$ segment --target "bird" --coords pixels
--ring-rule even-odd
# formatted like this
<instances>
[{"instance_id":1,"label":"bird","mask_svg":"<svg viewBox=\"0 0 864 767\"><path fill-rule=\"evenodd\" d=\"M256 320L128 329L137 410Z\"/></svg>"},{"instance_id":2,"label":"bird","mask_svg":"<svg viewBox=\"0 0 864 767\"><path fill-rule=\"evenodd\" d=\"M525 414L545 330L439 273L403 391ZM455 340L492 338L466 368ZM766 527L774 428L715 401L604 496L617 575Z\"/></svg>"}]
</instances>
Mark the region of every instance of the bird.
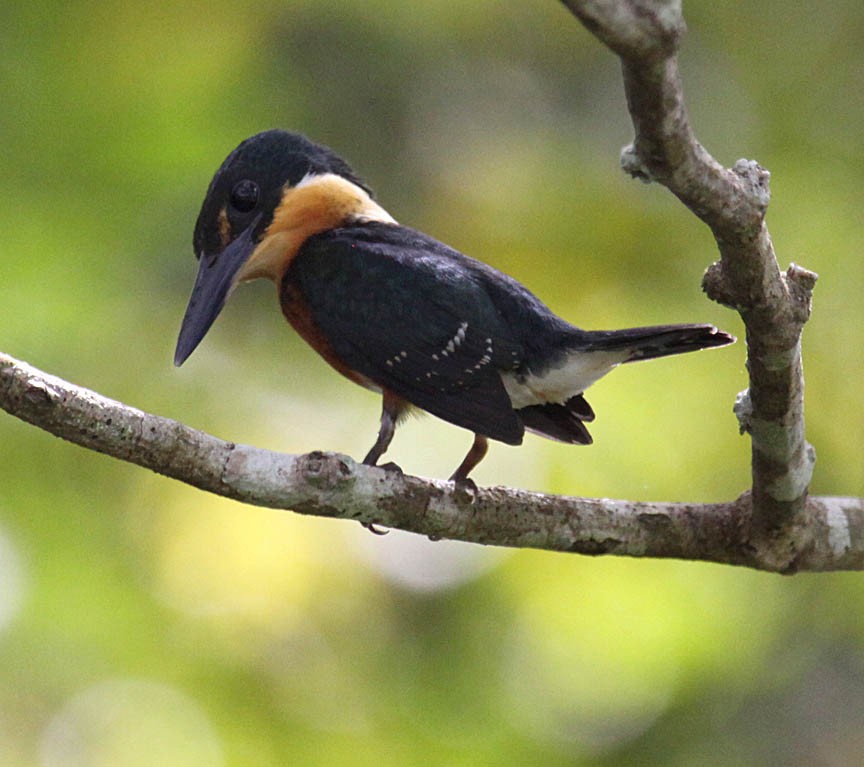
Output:
<instances>
[{"instance_id":1,"label":"bird","mask_svg":"<svg viewBox=\"0 0 864 767\"><path fill-rule=\"evenodd\" d=\"M294 132L276 129L261 132L241 142L226 158L211 180L195 226L193 245L199 268L178 337L174 362L179 367L199 345L237 285L260 278L275 282L282 312L295 331L338 373L381 396L382 406L377 438L362 463L375 467L389 447L398 423L411 411L419 409L474 433L473 443L449 480L474 484L469 475L487 453L489 439L519 446L526 431L560 442L587 445L593 441L586 425L596 417L583 392L618 365L734 343L735 338L711 324L672 324L614 330L585 330L563 320L517 280L485 263L465 255L422 232L399 223L380 205L369 186L331 149Z\"/></svg>"}]
</instances>

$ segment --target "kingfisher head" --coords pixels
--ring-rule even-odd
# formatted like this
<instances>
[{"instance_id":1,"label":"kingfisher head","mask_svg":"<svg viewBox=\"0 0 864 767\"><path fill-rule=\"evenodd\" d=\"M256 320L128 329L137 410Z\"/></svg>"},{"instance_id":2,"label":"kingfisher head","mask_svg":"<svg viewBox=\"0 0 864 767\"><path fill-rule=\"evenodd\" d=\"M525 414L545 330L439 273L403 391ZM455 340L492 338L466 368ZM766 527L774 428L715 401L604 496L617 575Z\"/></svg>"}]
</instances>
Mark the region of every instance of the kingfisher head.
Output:
<instances>
[{"instance_id":1,"label":"kingfisher head","mask_svg":"<svg viewBox=\"0 0 864 767\"><path fill-rule=\"evenodd\" d=\"M392 221L391 217L375 202L371 191L344 160L331 150L299 134L280 130L269 130L248 138L228 155L212 179L196 223L193 244L199 264L197 276L180 331L175 354L175 365L181 365L199 344L220 312L234 287L241 282L261 277L271 278L278 283L294 256L307 238L324 230L365 220Z\"/></svg>"}]
</instances>

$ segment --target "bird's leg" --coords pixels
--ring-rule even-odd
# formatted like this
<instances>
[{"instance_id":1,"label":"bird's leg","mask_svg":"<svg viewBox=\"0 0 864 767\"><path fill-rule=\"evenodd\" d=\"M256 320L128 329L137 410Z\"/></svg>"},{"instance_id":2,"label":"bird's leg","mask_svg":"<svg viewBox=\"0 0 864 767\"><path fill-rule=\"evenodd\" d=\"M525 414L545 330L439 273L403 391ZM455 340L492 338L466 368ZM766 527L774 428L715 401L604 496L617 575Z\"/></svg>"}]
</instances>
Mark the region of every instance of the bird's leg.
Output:
<instances>
[{"instance_id":1,"label":"bird's leg","mask_svg":"<svg viewBox=\"0 0 864 767\"><path fill-rule=\"evenodd\" d=\"M363 460L363 465L375 466L380 458L387 450L394 435L396 425L400 416L404 411L406 403L385 389L383 396L382 412L379 431L376 441ZM377 535L384 535L389 531L379 529L374 522L369 523L360 523L369 531ZM381 467L389 471L396 471L401 473L401 468L392 462Z\"/></svg>"},{"instance_id":2,"label":"bird's leg","mask_svg":"<svg viewBox=\"0 0 864 767\"><path fill-rule=\"evenodd\" d=\"M474 441L469 451L459 466L449 479L457 483L464 482L469 482L474 483L468 477L469 473L480 463L487 453L488 447L488 440L486 436L479 434L475 434Z\"/></svg>"},{"instance_id":3,"label":"bird's leg","mask_svg":"<svg viewBox=\"0 0 864 767\"><path fill-rule=\"evenodd\" d=\"M376 467L378 461L388 448L395 433L395 428L400 416L403 412L405 406L403 401L386 389L383 394L383 401L379 432L376 441L364 459L363 464ZM395 464L388 464L387 468L399 470Z\"/></svg>"}]
</instances>

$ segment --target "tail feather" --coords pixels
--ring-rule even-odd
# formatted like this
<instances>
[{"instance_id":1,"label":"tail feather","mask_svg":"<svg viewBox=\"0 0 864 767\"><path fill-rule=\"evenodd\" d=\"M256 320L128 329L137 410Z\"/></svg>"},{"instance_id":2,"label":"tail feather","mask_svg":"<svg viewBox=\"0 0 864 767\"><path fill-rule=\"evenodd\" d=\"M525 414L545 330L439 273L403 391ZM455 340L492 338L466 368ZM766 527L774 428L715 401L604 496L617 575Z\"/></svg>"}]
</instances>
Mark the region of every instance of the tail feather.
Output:
<instances>
[{"instance_id":1,"label":"tail feather","mask_svg":"<svg viewBox=\"0 0 864 767\"><path fill-rule=\"evenodd\" d=\"M528 430L554 440L572 444L590 444L594 441L583 422L594 420L594 411L580 393L561 404L549 403L524 407L518 410L517 413Z\"/></svg>"},{"instance_id":2,"label":"tail feather","mask_svg":"<svg viewBox=\"0 0 864 767\"><path fill-rule=\"evenodd\" d=\"M735 341L734 337L709 324L688 324L654 326L611 331L581 331L578 339L565 354L545 367L520 377L512 372L501 376L517 415L526 429L551 439L572 444L591 444L593 440L585 425L594 419L594 412L583 396L585 388L620 364L727 345Z\"/></svg>"},{"instance_id":3,"label":"tail feather","mask_svg":"<svg viewBox=\"0 0 864 767\"><path fill-rule=\"evenodd\" d=\"M684 324L653 326L610 331L589 331L586 350L597 351L630 350L630 354L623 362L629 362L655 358L694 351L706 348L724 346L735 342L735 337L709 324Z\"/></svg>"}]
</instances>

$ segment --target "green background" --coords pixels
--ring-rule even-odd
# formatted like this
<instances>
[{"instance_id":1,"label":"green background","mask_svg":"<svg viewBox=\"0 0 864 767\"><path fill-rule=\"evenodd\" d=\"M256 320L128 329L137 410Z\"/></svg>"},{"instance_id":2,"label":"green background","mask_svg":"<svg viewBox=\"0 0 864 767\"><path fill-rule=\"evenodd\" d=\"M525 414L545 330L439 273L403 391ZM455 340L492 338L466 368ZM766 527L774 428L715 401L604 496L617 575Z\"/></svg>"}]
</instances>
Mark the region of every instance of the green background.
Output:
<instances>
[{"instance_id":1,"label":"green background","mask_svg":"<svg viewBox=\"0 0 864 767\"><path fill-rule=\"evenodd\" d=\"M0 765L46 767L152 765L857 765L864 750L864 580L860 574L777 576L705 564L583 557L429 542L397 533L377 539L356 525L244 507L70 445L4 415L0 417ZM240 139L270 126L301 130L347 157L394 216L516 276L571 322L591 328L707 320L741 336L739 317L702 296L699 278L717 254L709 232L663 189L629 180L618 168L618 152L632 138L616 60L553 0L512 3L437 1L169 3L7 2L0 11L0 349L105 395L237 441L288 452L330 449L361 457L376 436L379 402L330 371L285 325L268 282L242 288L184 368L172 368L173 345L195 272L190 233L211 174ZM821 274L804 342L809 437L818 454L813 493L864 494L861 179L864 175L864 11L860 3L702 2L685 4L689 28L681 63L695 130L721 163L753 158L772 171L771 230L782 267L795 261ZM597 415L592 448L568 447L529 437L520 449L494 444L475 480L559 493L651 500L715 501L735 498L748 484L748 449L730 409L746 382L742 342L733 347L620 369L588 393ZM427 417L403 425L388 456L412 474L446 477L467 449L471 435Z\"/></svg>"}]
</instances>

